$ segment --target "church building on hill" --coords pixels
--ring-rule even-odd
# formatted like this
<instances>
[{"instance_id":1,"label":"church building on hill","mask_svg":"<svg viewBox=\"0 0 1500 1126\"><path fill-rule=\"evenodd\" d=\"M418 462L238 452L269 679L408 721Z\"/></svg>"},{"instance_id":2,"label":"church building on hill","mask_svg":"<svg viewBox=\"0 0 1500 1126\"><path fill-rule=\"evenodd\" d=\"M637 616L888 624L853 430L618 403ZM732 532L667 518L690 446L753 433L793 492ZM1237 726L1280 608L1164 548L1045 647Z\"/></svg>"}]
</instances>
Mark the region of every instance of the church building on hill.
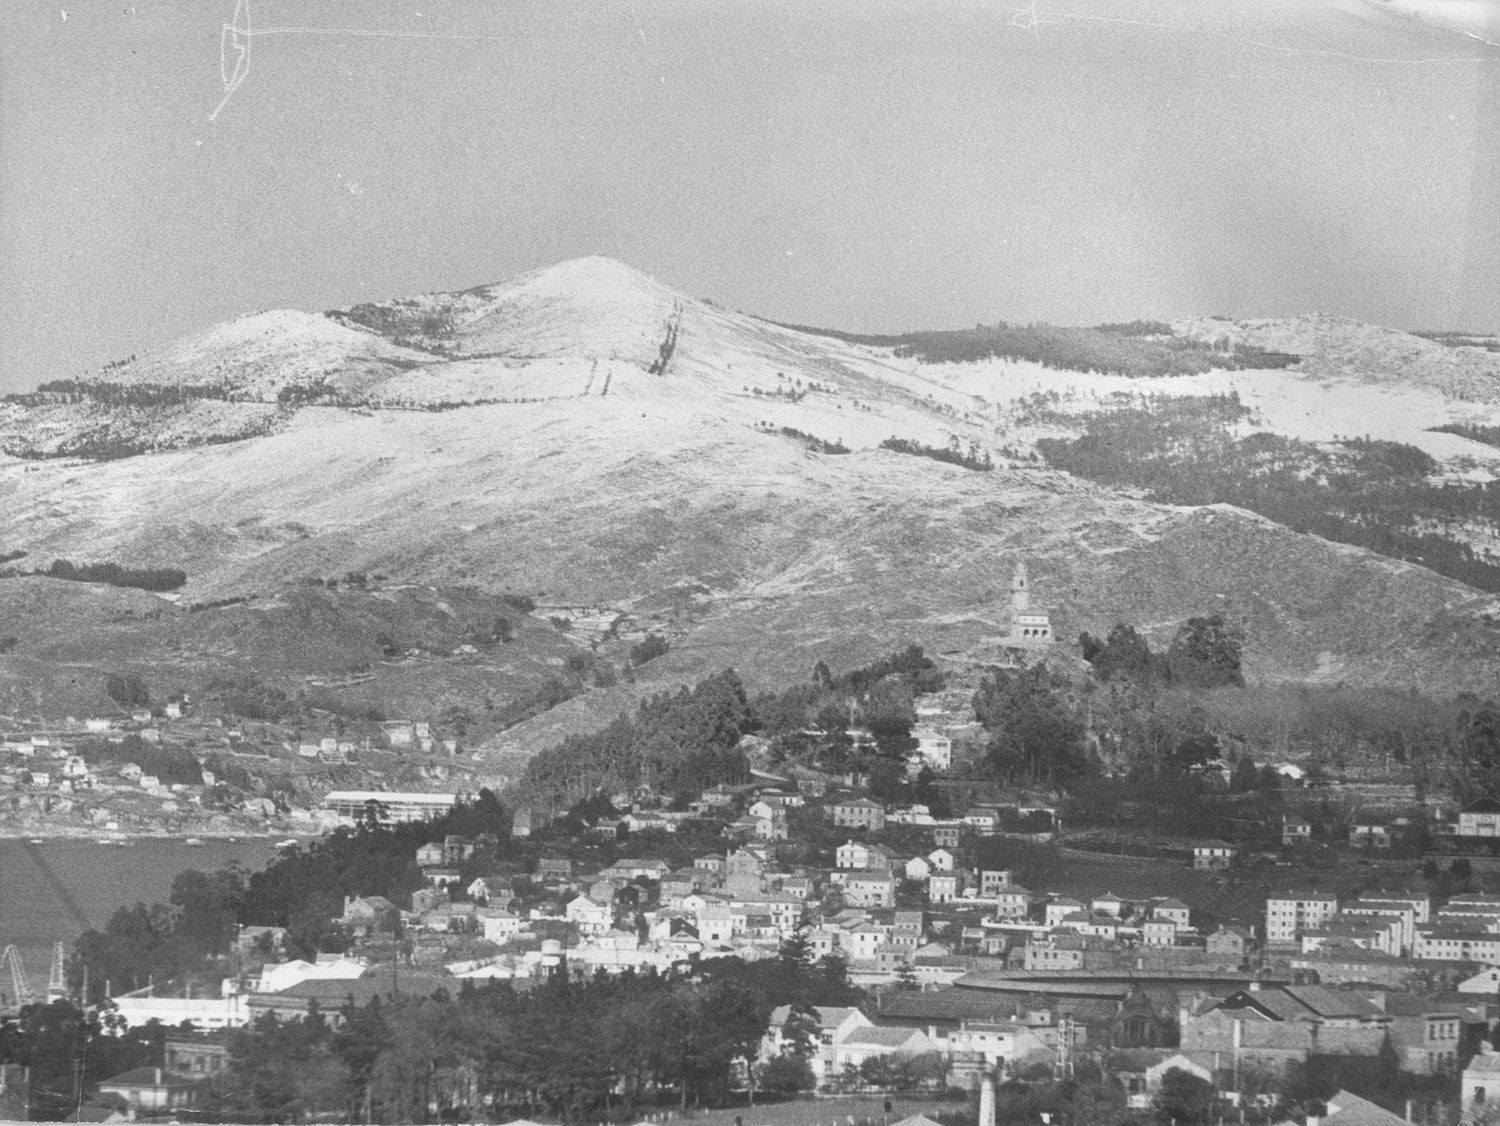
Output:
<instances>
[{"instance_id":1,"label":"church building on hill","mask_svg":"<svg viewBox=\"0 0 1500 1126\"><path fill-rule=\"evenodd\" d=\"M1052 628L1049 615L1044 612L1035 612L1031 606L1029 579L1024 561L1018 561L1011 582L1011 604L1010 629L1006 644L1030 646L1051 643L1053 639Z\"/></svg>"}]
</instances>

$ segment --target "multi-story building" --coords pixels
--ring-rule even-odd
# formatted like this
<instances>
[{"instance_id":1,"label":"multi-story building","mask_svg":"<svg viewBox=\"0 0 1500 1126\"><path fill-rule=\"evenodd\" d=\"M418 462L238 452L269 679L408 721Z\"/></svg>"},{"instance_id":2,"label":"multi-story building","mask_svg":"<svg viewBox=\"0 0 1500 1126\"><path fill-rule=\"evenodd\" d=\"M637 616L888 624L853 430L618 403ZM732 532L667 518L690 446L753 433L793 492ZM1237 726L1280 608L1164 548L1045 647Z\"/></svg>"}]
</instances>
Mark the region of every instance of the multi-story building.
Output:
<instances>
[{"instance_id":1,"label":"multi-story building","mask_svg":"<svg viewBox=\"0 0 1500 1126\"><path fill-rule=\"evenodd\" d=\"M867 799L853 799L838 802L832 805L831 810L833 822L837 827L862 828L871 831L880 831L885 826L885 813L882 806Z\"/></svg>"},{"instance_id":2,"label":"multi-story building","mask_svg":"<svg viewBox=\"0 0 1500 1126\"><path fill-rule=\"evenodd\" d=\"M1266 913L1266 942L1273 945L1295 944L1303 931L1321 927L1339 911L1337 896L1327 893L1303 892L1268 898Z\"/></svg>"},{"instance_id":3,"label":"multi-story building","mask_svg":"<svg viewBox=\"0 0 1500 1126\"><path fill-rule=\"evenodd\" d=\"M845 902L851 906L889 908L895 905L896 878L887 873L855 875L844 881L842 886Z\"/></svg>"},{"instance_id":4,"label":"multi-story building","mask_svg":"<svg viewBox=\"0 0 1500 1126\"><path fill-rule=\"evenodd\" d=\"M1500 934L1473 928L1462 928L1439 924L1417 927L1412 949L1413 957L1420 959L1466 961L1489 963L1500 963Z\"/></svg>"},{"instance_id":5,"label":"multi-story building","mask_svg":"<svg viewBox=\"0 0 1500 1126\"><path fill-rule=\"evenodd\" d=\"M1500 802L1492 798L1484 798L1460 810L1456 834L1461 837L1493 837L1500 836Z\"/></svg>"}]
</instances>

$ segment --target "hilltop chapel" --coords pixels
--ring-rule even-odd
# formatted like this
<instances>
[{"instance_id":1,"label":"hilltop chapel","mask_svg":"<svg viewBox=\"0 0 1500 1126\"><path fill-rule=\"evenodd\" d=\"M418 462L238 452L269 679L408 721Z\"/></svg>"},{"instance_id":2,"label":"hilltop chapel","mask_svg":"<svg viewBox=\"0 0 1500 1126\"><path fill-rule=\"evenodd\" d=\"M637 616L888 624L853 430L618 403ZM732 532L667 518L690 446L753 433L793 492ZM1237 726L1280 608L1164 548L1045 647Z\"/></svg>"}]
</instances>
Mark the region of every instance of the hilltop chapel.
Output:
<instances>
[{"instance_id":1,"label":"hilltop chapel","mask_svg":"<svg viewBox=\"0 0 1500 1126\"><path fill-rule=\"evenodd\" d=\"M1052 628L1049 615L1044 612L1033 612L1030 603L1029 579L1024 561L1018 561L1011 582L1011 618L1009 635L1006 640L1007 644L1033 645L1050 643L1053 639Z\"/></svg>"}]
</instances>

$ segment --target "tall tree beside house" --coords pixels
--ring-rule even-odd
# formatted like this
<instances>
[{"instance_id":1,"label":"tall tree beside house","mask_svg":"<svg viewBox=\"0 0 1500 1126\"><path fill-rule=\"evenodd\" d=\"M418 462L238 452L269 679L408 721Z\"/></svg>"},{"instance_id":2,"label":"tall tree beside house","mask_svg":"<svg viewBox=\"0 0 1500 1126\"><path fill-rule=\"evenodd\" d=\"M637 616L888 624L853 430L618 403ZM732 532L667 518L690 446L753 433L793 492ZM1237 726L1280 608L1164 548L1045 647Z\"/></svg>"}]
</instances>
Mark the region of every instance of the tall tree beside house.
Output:
<instances>
[{"instance_id":1,"label":"tall tree beside house","mask_svg":"<svg viewBox=\"0 0 1500 1126\"><path fill-rule=\"evenodd\" d=\"M820 1030L820 1019L814 1007L802 1004L791 1005L780 1032L785 1043L784 1052L806 1060L810 1058L817 1052Z\"/></svg>"},{"instance_id":2,"label":"tall tree beside house","mask_svg":"<svg viewBox=\"0 0 1500 1126\"><path fill-rule=\"evenodd\" d=\"M31 1114L34 1120L59 1120L75 1109L80 1093L86 1094L102 1079L134 1068L154 1065L162 1056L165 1029L155 1021L140 1027L127 1027L111 1010L96 1008L86 1014L67 999L28 1005L17 1015L0 1022L0 1062L20 1064L30 1069Z\"/></svg>"},{"instance_id":3,"label":"tall tree beside house","mask_svg":"<svg viewBox=\"0 0 1500 1126\"><path fill-rule=\"evenodd\" d=\"M1214 1089L1211 1083L1194 1074L1175 1067L1167 1070L1153 1100L1153 1107L1157 1121L1164 1126L1208 1126L1213 1105Z\"/></svg>"},{"instance_id":4,"label":"tall tree beside house","mask_svg":"<svg viewBox=\"0 0 1500 1126\"><path fill-rule=\"evenodd\" d=\"M788 1052L783 1052L767 1061L759 1070L759 1088L769 1094L786 1096L812 1090L817 1086L816 1076L807 1058Z\"/></svg>"}]
</instances>

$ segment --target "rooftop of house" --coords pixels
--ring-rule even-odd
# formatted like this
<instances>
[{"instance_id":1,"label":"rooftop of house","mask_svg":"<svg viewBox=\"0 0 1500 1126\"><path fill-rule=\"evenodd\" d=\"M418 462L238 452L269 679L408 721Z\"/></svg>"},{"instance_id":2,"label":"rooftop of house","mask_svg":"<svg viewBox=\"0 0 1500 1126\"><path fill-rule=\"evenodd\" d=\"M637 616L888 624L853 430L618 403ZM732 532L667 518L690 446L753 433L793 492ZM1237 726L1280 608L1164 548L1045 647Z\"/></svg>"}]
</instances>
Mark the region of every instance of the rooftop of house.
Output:
<instances>
[{"instance_id":1,"label":"rooftop of house","mask_svg":"<svg viewBox=\"0 0 1500 1126\"><path fill-rule=\"evenodd\" d=\"M1401 1116L1388 1111L1374 1103L1359 1097L1345 1090L1341 1090L1327 1100L1328 1114L1322 1120L1323 1126L1401 1126L1406 1122Z\"/></svg>"},{"instance_id":2,"label":"rooftop of house","mask_svg":"<svg viewBox=\"0 0 1500 1126\"><path fill-rule=\"evenodd\" d=\"M915 1029L872 1025L857 1029L849 1034L843 1042L847 1045L866 1045L893 1048L899 1048L910 1040L912 1036L920 1034Z\"/></svg>"},{"instance_id":3,"label":"rooftop of house","mask_svg":"<svg viewBox=\"0 0 1500 1126\"><path fill-rule=\"evenodd\" d=\"M825 1029L835 1028L859 1010L855 1007L819 1006L811 1006L812 1010L818 1015L820 1026ZM784 1025L789 1018L792 1006L782 1005L774 1009L769 1019L770 1026L778 1029Z\"/></svg>"}]
</instances>

